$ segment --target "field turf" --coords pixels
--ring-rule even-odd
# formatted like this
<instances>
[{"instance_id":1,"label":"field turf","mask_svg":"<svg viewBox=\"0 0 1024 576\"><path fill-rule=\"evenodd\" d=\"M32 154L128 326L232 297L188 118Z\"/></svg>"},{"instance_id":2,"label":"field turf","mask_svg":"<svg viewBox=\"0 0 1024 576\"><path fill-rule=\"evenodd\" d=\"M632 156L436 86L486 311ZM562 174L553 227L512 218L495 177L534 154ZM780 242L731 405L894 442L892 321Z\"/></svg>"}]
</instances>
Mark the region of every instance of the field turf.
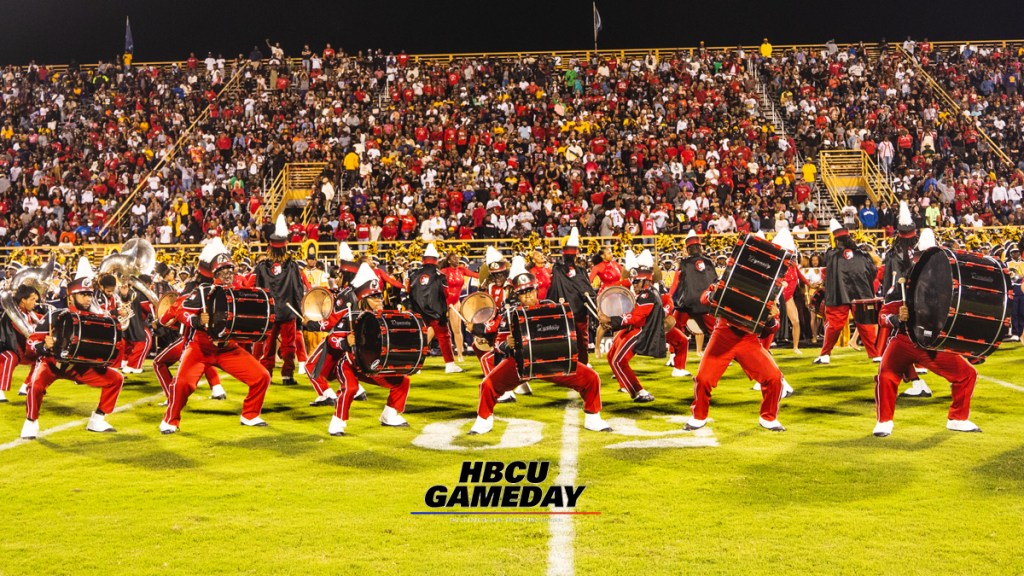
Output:
<instances>
[{"instance_id":1,"label":"field turf","mask_svg":"<svg viewBox=\"0 0 1024 576\"><path fill-rule=\"evenodd\" d=\"M936 393L932 399L899 399L894 436L874 439L873 378L876 368L861 351L840 350L827 367L812 367L813 349L798 357L783 349L774 353L797 394L783 401L779 419L789 431L775 434L757 427L759 396L736 365L724 377L711 404L712 424L699 433L680 431L692 396L691 380L670 378L663 361L637 358L632 363L657 402L640 406L619 392L605 360L594 363L603 380L604 417L618 429L612 435L582 431L582 409L575 395L546 382L533 382L534 395L497 408L497 417L533 421L539 435L523 447L495 449L510 426L502 419L486 437L465 437L476 408L479 366L467 356L465 374L445 375L439 358L414 377L406 415L410 429L382 428L377 421L387 394L368 385L369 401L355 403L346 438L332 438L325 433L333 409L308 407L314 395L303 375L297 387L271 386L263 413L270 428L244 428L237 421L245 386L226 377L227 401L212 401L204 383L185 410L180 434L160 436L161 394L151 370L128 378L119 402L123 410L107 418L118 430L113 434L87 433L84 422L98 400L98 391L60 380L45 398L40 421L43 430L79 422L29 443L16 442L24 417L24 398L14 395L26 368L16 370L9 403L0 405L0 475L6 492L0 500L0 574L306 574L583 574L1024 574L1024 388L1018 343L1008 343L981 367L971 418L985 431L977 435L945 430L950 387L933 374L923 376ZM578 440L575 484L587 486L575 510L601 514L571 516L431 516L423 498L431 485L457 486L463 460L550 461L552 471L541 487L552 486L575 436ZM425 449L421 432L466 419L448 450ZM552 522L569 522L573 530L551 544ZM566 426L567 409L578 418Z\"/></svg>"}]
</instances>

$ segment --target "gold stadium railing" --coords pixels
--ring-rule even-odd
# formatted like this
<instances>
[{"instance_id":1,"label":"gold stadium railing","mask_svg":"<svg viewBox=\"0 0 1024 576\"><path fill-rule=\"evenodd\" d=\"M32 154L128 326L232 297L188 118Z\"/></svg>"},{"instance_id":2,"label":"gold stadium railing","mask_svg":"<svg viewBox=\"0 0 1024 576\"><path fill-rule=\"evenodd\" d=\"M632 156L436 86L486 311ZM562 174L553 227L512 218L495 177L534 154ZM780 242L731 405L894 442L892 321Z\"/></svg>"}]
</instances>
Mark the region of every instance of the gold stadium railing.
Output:
<instances>
[{"instance_id":1,"label":"gold stadium railing","mask_svg":"<svg viewBox=\"0 0 1024 576\"><path fill-rule=\"evenodd\" d=\"M557 254L563 241L558 238L541 238L534 236L521 239L442 240L435 243L441 253L452 252L473 259L482 258L487 247L494 246L507 252L522 253L535 249L550 254ZM59 262L73 264L81 256L87 256L95 264L121 246L111 244L93 244L50 247L0 247L0 262L18 261L24 264L36 265L48 257L51 251L56 252ZM610 246L619 256L629 247L640 250L646 247L659 256L683 252L685 235L581 237L581 251L595 255L601 247ZM1007 226L977 228L935 228L939 240L957 239L969 249L978 250L1012 241L1018 242L1024 234L1024 227ZM359 254L368 254L382 261L391 261L400 256L413 261L418 260L426 243L421 240L407 241L349 242L351 249ZM193 265L204 245L159 244L155 246L158 261L179 265ZM832 245L829 231L794 232L796 243L802 251L821 251ZM739 237L735 233L706 235L701 239L710 254L728 253ZM266 245L259 242L242 242L237 240L228 242L236 258L249 257L255 262L265 253ZM852 237L859 243L883 246L887 238L884 230L853 230ZM316 242L318 259L335 262L339 244L334 241ZM303 259L308 242L289 245L295 258Z\"/></svg>"},{"instance_id":2,"label":"gold stadium railing","mask_svg":"<svg viewBox=\"0 0 1024 576\"><path fill-rule=\"evenodd\" d=\"M148 178L159 171L176 157L185 143L191 139L194 128L209 118L211 102L190 124L175 142L171 150L165 153L159 161L140 181L130 194L125 197L108 219L100 231L100 235L104 235L109 229L119 227L121 220L128 214L133 202L142 189L148 185ZM214 101L216 101L240 79L243 68L239 68L229 81L222 87Z\"/></svg>"}]
</instances>

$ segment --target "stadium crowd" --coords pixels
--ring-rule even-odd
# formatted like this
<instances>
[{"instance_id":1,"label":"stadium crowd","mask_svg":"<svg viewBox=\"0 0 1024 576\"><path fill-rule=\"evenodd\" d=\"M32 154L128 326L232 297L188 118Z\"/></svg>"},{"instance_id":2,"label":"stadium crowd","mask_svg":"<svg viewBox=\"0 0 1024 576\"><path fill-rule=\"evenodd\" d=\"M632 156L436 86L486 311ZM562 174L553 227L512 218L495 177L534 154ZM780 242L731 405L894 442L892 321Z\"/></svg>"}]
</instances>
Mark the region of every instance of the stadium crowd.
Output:
<instances>
[{"instance_id":1,"label":"stadium crowd","mask_svg":"<svg viewBox=\"0 0 1024 576\"><path fill-rule=\"evenodd\" d=\"M273 226L257 217L267 186L288 161L327 162L312 199L310 223L302 226L302 207L289 206L293 240L371 240L547 236L564 236L574 224L585 234L608 236L625 231L637 236L660 233L758 231L784 219L795 232L817 229L813 167L801 165L798 153L811 160L821 148L862 148L874 157L923 224L1013 224L1022 221L1023 166L1004 165L979 135L977 122L1019 162L1021 98L1016 89L1020 50L947 53L907 40L917 59L963 103L971 116L948 113L910 63L892 48L869 60L863 45L841 50L831 42L823 53L773 51L767 43L758 52L704 50L624 60L563 61L557 57L459 59L442 63L418 62L406 55L304 48L298 60L287 60L279 44L230 60L211 54L169 67L133 66L128 59L56 73L41 65L3 68L0 80L0 241L7 245L119 243L138 234L156 244L193 243L231 232L245 239L264 239ZM756 69L780 107L791 134L780 138L758 104ZM848 222L892 226L893 210L867 207ZM112 213L137 185L142 187L121 226L101 231ZM150 173L195 120L198 124L169 163Z\"/></svg>"}]
</instances>

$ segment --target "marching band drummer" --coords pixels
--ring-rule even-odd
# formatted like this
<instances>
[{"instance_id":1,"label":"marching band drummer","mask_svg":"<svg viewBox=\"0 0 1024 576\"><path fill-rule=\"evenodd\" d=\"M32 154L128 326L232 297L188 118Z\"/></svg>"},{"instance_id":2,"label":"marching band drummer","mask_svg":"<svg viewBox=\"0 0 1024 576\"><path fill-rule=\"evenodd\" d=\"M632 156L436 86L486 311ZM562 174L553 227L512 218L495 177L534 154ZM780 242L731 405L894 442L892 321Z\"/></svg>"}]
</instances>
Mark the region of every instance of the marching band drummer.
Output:
<instances>
[{"instance_id":1,"label":"marching band drummer","mask_svg":"<svg viewBox=\"0 0 1024 576\"><path fill-rule=\"evenodd\" d=\"M923 349L913 342L908 333L909 310L903 298L903 290L898 287L888 293L880 314L881 318L894 332L885 349L876 379L875 395L877 420L872 434L877 437L885 437L892 434L894 426L893 420L899 385L904 374L918 364L951 382L952 401L948 411L947 430L962 432L981 432L980 428L969 420L971 400L977 379L977 370L962 356L946 351L932 351ZM921 230L921 240L918 245L918 254L935 245L934 234L930 228Z\"/></svg>"},{"instance_id":2,"label":"marching band drummer","mask_svg":"<svg viewBox=\"0 0 1024 576\"><path fill-rule=\"evenodd\" d=\"M691 229L685 240L686 257L680 259L670 292L675 312L676 326L681 331L692 318L701 330L710 332L714 326L714 317L710 314L712 309L700 303L701 296L707 287L718 281L718 275L713 261L704 254L700 237ZM672 358L672 377L686 377L692 375L685 367L688 349L688 339L683 331L683 339ZM703 335L697 334L699 352L701 347Z\"/></svg>"},{"instance_id":3,"label":"marching band drummer","mask_svg":"<svg viewBox=\"0 0 1024 576\"><path fill-rule=\"evenodd\" d=\"M401 415L404 411L411 380L405 375L369 375L364 373L354 361L353 348L356 339L351 327L355 319L346 308L335 313L328 321L332 321L325 346L315 360L309 375L311 379L322 379L323 383L335 379L340 383L339 401L328 428L329 434L333 436L345 436L351 405L361 387L359 381L389 388L389 397L380 418L381 426L407 427L408 423ZM368 264L362 263L352 283L361 311L377 312L383 309L383 285Z\"/></svg>"},{"instance_id":4,"label":"marching band drummer","mask_svg":"<svg viewBox=\"0 0 1024 576\"><path fill-rule=\"evenodd\" d=\"M645 403L654 401L654 397L641 384L628 363L635 354L657 358L664 357L666 346L664 327L665 312L660 294L653 284L654 263L651 253L646 249L637 257L636 268L629 272L636 296L635 305L632 311L621 316L608 317L603 311L598 312L599 321L610 330L617 333L607 355L609 364L619 383L630 395L634 402Z\"/></svg>"},{"instance_id":5,"label":"marching band drummer","mask_svg":"<svg viewBox=\"0 0 1024 576\"><path fill-rule=\"evenodd\" d=\"M548 293L548 298L556 302L563 301L568 304L573 314L577 337L577 350L580 364L589 365L589 320L588 303L592 303L597 294L588 280L587 271L577 265L577 256L579 248L579 234L577 228L573 227L562 248L562 260L553 264L551 268L551 286Z\"/></svg>"},{"instance_id":6,"label":"marching band drummer","mask_svg":"<svg viewBox=\"0 0 1024 576\"><path fill-rule=\"evenodd\" d=\"M14 309L5 309L0 319L0 403L7 403L6 393L10 390L14 368L19 365L31 366L27 380L30 381L36 360L35 352L28 344L28 338L15 327L15 321L23 322L23 329L33 331L41 318L34 310L40 299L40 294L35 288L27 283L23 283L15 289L11 299Z\"/></svg>"},{"instance_id":7,"label":"marching band drummer","mask_svg":"<svg viewBox=\"0 0 1024 576\"><path fill-rule=\"evenodd\" d=\"M255 286L264 289L273 298L275 305L275 322L263 341L261 359L261 365L272 375L276 363L277 341L280 336L281 356L282 360L281 375L283 385L292 385L296 383L294 379L298 333L297 326L299 319L297 311L301 304L301 300L309 288L295 261L287 251L288 229L283 215L279 215L275 227L275 231L268 239L268 257L262 260L256 265L255 272L256 279Z\"/></svg>"},{"instance_id":8,"label":"marching band drummer","mask_svg":"<svg viewBox=\"0 0 1024 576\"><path fill-rule=\"evenodd\" d=\"M509 314L502 314L494 348L496 356L501 358L493 370L484 377L480 387L480 400L478 405L477 418L468 434L475 435L489 433L493 428L493 411L500 395L517 387L520 382L516 361L512 354L514 350L514 342L510 335ZM574 375L545 377L540 379L573 389L578 392L583 400L585 413L584 429L601 432L611 431L611 427L601 418L600 378L594 370L579 361ZM520 273L511 280L511 289L517 296L520 306L527 308L538 304L536 279L531 273Z\"/></svg>"},{"instance_id":9,"label":"marching band drummer","mask_svg":"<svg viewBox=\"0 0 1024 576\"><path fill-rule=\"evenodd\" d=\"M244 401L240 422L243 426L260 427L268 425L260 416L266 392L270 384L270 373L246 350L231 340L216 343L207 331L211 319L207 309L207 290L201 286L180 297L177 319L180 323L191 328L172 387L167 409L159 428L162 434L173 434L179 430L181 412L197 385L199 379L210 365L218 367L247 385L249 389ZM220 252L208 257L215 286L232 287L234 282L235 266L229 253L220 245Z\"/></svg>"},{"instance_id":10,"label":"marching band drummer","mask_svg":"<svg viewBox=\"0 0 1024 576\"><path fill-rule=\"evenodd\" d=\"M185 346L192 338L193 328L188 324L178 322L185 296L198 288L209 291L213 278L211 266L212 257L227 251L220 239L216 238L205 246L198 258L196 278L184 284L181 296L167 309L159 320L160 324L174 330L178 334L177 338L153 359L153 368L166 399L161 405L167 405L170 398L173 379L169 368L180 360ZM213 365L207 365L203 373L211 389L211 399L222 400L226 399L226 392L222 385L218 372Z\"/></svg>"},{"instance_id":11,"label":"marching band drummer","mask_svg":"<svg viewBox=\"0 0 1024 576\"><path fill-rule=\"evenodd\" d=\"M38 419L43 398L51 384L58 379L65 379L101 389L100 401L97 408L90 417L86 430L97 432L115 432L114 428L105 419L105 415L113 411L123 384L123 375L113 368L78 365L59 362L54 357L54 342L51 332L51 323L57 318L50 318L48 313L37 326L29 341L29 345L39 358L30 380L26 408L26 419L21 432L21 439L35 439L39 433ZM76 278L68 285L68 311L85 316L93 315L92 308L94 293L93 272L87 258L82 257L79 262ZM104 311L102 315L116 316Z\"/></svg>"},{"instance_id":12,"label":"marching band drummer","mask_svg":"<svg viewBox=\"0 0 1024 576\"><path fill-rule=\"evenodd\" d=\"M777 328L779 312L778 307L774 300L766 303L771 319L766 325L762 334L751 334L734 325L724 317L719 317L707 345L699 366L694 387L694 401L691 407L692 414L685 424L685 430L696 430L706 425L712 391L731 362L735 359L748 376L761 384L762 399L759 418L760 426L772 431L785 431L784 427L776 420L782 391L782 374L772 356L762 345L759 339ZM711 307L716 307L716 293L724 287L724 281L720 280L707 288L701 298L702 303Z\"/></svg>"},{"instance_id":13,"label":"marching band drummer","mask_svg":"<svg viewBox=\"0 0 1024 576\"><path fill-rule=\"evenodd\" d=\"M473 324L471 331L473 335L473 341L472 348L480 363L484 377L494 368L494 345L500 320L499 316L504 308L506 297L506 282L508 278L509 264L497 249L492 246L488 246L485 253L484 264L488 272L482 281L479 289L491 297L494 303L494 313L491 319L485 323Z\"/></svg>"},{"instance_id":14,"label":"marching band drummer","mask_svg":"<svg viewBox=\"0 0 1024 576\"><path fill-rule=\"evenodd\" d=\"M460 363L464 361L463 354L464 347L463 334L463 323L456 307L459 303L466 277L477 279L478 275L461 262L458 255L454 252L449 252L445 260L446 266L440 269L441 273L445 275L447 284L445 291L449 322L454 340L454 347L457 357L456 361Z\"/></svg>"},{"instance_id":15,"label":"marching band drummer","mask_svg":"<svg viewBox=\"0 0 1024 576\"><path fill-rule=\"evenodd\" d=\"M410 272L408 280L408 291L411 303L411 310L422 317L425 324L430 328L437 339L445 364L445 373L459 373L465 370L456 364L451 342L451 336L448 324L448 309L446 296L447 284L445 275L438 270L437 265L439 255L433 243L427 245L422 257L421 267Z\"/></svg>"},{"instance_id":16,"label":"marching band drummer","mask_svg":"<svg viewBox=\"0 0 1024 576\"><path fill-rule=\"evenodd\" d=\"M600 249L599 260L591 269L588 277L592 286L596 285L598 295L609 287L614 286L624 286L629 287L629 281L624 279L626 272L625 268L616 261L611 247L607 246ZM599 325L596 330L595 337L595 358L600 358L600 349L605 333L605 325ZM633 253L627 250L628 255Z\"/></svg>"}]
</instances>

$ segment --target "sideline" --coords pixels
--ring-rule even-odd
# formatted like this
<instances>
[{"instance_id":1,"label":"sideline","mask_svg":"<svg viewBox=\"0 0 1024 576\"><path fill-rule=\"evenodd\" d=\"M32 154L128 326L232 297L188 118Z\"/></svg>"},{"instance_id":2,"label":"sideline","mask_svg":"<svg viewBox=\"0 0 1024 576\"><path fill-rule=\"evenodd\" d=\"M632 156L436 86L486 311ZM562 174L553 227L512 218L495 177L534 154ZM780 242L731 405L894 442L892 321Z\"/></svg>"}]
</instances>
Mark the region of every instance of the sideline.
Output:
<instances>
[{"instance_id":1,"label":"sideline","mask_svg":"<svg viewBox=\"0 0 1024 576\"><path fill-rule=\"evenodd\" d=\"M1019 392L1024 392L1024 387L1017 385L1001 380L997 379L987 376L979 374L978 378L1006 387Z\"/></svg>"},{"instance_id":2,"label":"sideline","mask_svg":"<svg viewBox=\"0 0 1024 576\"><path fill-rule=\"evenodd\" d=\"M50 428L43 430L38 434L37 439L45 437L56 433L86 425L90 419L86 418L69 422ZM128 404L117 407L112 413L116 414L153 401L163 399L165 395L160 394L145 397ZM34 440L28 440L19 438L4 444L0 444L0 452L34 442Z\"/></svg>"}]
</instances>

